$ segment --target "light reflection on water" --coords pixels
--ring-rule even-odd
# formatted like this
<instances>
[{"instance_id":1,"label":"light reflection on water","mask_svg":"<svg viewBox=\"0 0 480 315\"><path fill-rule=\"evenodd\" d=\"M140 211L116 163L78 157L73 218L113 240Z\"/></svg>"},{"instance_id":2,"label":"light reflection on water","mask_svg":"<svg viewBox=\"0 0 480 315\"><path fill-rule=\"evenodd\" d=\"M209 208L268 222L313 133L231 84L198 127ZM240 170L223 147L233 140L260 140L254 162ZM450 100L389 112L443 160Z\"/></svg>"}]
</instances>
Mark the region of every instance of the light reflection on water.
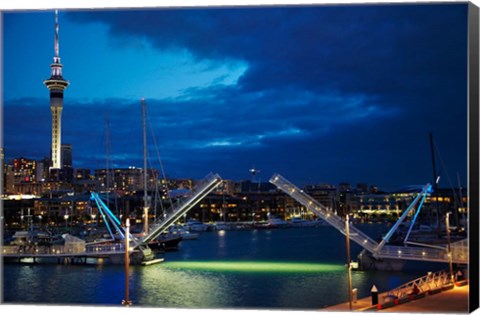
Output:
<instances>
[{"instance_id":1,"label":"light reflection on water","mask_svg":"<svg viewBox=\"0 0 480 315\"><path fill-rule=\"evenodd\" d=\"M347 275L345 265L344 237L332 228L265 231L235 231L202 233L196 241L182 241L180 251L165 254L165 263L146 267L132 266L130 277L130 298L137 306L195 308L250 308L315 309L347 301ZM119 306L124 296L124 266L106 265L37 265L32 266L22 265L4 265L4 301L8 303L71 304L106 305ZM422 272L384 272L366 271L352 273L353 287L358 289L359 297L368 296L374 283L381 292L425 274ZM352 258L357 249L352 243Z\"/></svg>"},{"instance_id":2,"label":"light reflection on water","mask_svg":"<svg viewBox=\"0 0 480 315\"><path fill-rule=\"evenodd\" d=\"M237 307L250 308L265 308L318 309L344 300L343 296L347 297L346 283L345 266L338 264L325 264L282 262L231 261L175 261L164 263L148 269L139 268L135 270L135 297L140 305L166 307L205 308L233 308ZM355 273L352 279L356 282L363 282L364 273Z\"/></svg>"},{"instance_id":3,"label":"light reflection on water","mask_svg":"<svg viewBox=\"0 0 480 315\"><path fill-rule=\"evenodd\" d=\"M235 304L235 294L231 293L227 277L220 275L213 277L208 274L204 274L190 271L173 270L159 266L153 268L136 270L131 286L133 294L133 298L137 304L150 306L171 307L196 308L202 308L215 307L219 305L230 305Z\"/></svg>"},{"instance_id":4,"label":"light reflection on water","mask_svg":"<svg viewBox=\"0 0 480 315\"><path fill-rule=\"evenodd\" d=\"M137 268L134 272L135 278L132 288L133 296L137 303L142 305L166 307L205 308L233 308L237 307L250 308L320 308L324 305L317 295L324 290L318 290L319 283L330 278L331 285L343 278L343 266L332 265L257 262L168 262L148 269ZM258 272L249 272L244 269L244 265L252 265L250 269ZM225 266L221 271L217 270L219 264ZM210 264L212 268L203 268ZM339 294L335 291L332 296ZM266 271L265 266L271 268Z\"/></svg>"}]
</instances>

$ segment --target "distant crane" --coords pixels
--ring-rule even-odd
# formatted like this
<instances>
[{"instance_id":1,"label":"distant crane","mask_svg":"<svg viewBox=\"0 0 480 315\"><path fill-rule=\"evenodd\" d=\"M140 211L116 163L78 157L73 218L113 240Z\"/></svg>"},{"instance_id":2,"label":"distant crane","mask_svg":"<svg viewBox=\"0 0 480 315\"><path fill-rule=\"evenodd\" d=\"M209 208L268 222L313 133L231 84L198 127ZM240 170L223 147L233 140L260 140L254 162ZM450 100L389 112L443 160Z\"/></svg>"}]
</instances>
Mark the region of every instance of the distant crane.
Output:
<instances>
[{"instance_id":1,"label":"distant crane","mask_svg":"<svg viewBox=\"0 0 480 315\"><path fill-rule=\"evenodd\" d=\"M254 165L253 168L249 169L249 171L252 175L252 182L256 181L255 180L255 175L258 173L260 173L260 170L256 169Z\"/></svg>"}]
</instances>

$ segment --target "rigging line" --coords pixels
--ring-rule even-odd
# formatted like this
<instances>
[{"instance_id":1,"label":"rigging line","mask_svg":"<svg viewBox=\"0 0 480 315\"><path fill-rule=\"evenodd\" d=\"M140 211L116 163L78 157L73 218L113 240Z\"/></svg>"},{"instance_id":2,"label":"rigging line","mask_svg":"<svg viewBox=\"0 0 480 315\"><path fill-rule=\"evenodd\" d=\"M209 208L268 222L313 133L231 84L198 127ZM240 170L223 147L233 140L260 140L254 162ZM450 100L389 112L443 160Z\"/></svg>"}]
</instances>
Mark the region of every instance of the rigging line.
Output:
<instances>
[{"instance_id":1,"label":"rigging line","mask_svg":"<svg viewBox=\"0 0 480 315\"><path fill-rule=\"evenodd\" d=\"M160 166L163 178L165 181L165 188L168 200L170 204L170 207L173 208L173 204L172 200L168 186L168 181L166 177L164 169L162 160L161 160L159 151L157 143L155 136L153 132L153 128L149 116L147 116L148 123L149 125L153 140L154 144L156 150L157 158L159 161Z\"/></svg>"},{"instance_id":2,"label":"rigging line","mask_svg":"<svg viewBox=\"0 0 480 315\"><path fill-rule=\"evenodd\" d=\"M159 194L158 193L158 177L155 181L155 188L154 205L154 222L156 222L157 216L157 210L158 198ZM161 205L162 211L163 213L163 205Z\"/></svg>"},{"instance_id":3,"label":"rigging line","mask_svg":"<svg viewBox=\"0 0 480 315\"><path fill-rule=\"evenodd\" d=\"M106 186L106 192L107 204L108 206L110 202L109 197L110 180L109 161L109 129L108 110L106 113Z\"/></svg>"},{"instance_id":4,"label":"rigging line","mask_svg":"<svg viewBox=\"0 0 480 315\"><path fill-rule=\"evenodd\" d=\"M447 179L448 182L452 191L454 199L454 202L458 205L459 205L459 201L453 185L451 180L449 174L439 150L437 145L434 142L434 146L436 153L437 153L441 163L443 169L446 175Z\"/></svg>"},{"instance_id":5,"label":"rigging line","mask_svg":"<svg viewBox=\"0 0 480 315\"><path fill-rule=\"evenodd\" d=\"M154 217L154 221L156 220L157 214L158 193L158 178L156 178L155 181L155 194L153 203ZM153 167L150 156L150 152L147 151L147 160L150 167L150 169L154 170L153 169ZM162 213L166 211L165 210L161 201L160 204L162 212Z\"/></svg>"}]
</instances>

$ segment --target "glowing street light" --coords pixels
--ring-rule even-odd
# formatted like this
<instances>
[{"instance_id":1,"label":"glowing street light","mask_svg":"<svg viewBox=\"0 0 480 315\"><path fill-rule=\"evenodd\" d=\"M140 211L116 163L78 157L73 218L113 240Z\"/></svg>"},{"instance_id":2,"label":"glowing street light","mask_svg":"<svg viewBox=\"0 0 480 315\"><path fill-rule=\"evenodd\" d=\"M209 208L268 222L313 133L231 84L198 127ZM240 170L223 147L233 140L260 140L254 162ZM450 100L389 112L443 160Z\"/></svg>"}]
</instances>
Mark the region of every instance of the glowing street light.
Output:
<instances>
[{"instance_id":1,"label":"glowing street light","mask_svg":"<svg viewBox=\"0 0 480 315\"><path fill-rule=\"evenodd\" d=\"M129 237L130 221L128 217L125 224L126 228L125 237L125 298L126 299L122 300L122 305L127 306L131 306L132 302L129 298L129 267L130 263L129 258L129 241L130 235Z\"/></svg>"},{"instance_id":2,"label":"glowing street light","mask_svg":"<svg viewBox=\"0 0 480 315\"><path fill-rule=\"evenodd\" d=\"M446 216L446 222L447 242L447 249L449 260L450 274L451 282L454 283L453 264L453 258L451 249L450 234L449 217L451 213L447 211Z\"/></svg>"},{"instance_id":3,"label":"glowing street light","mask_svg":"<svg viewBox=\"0 0 480 315\"><path fill-rule=\"evenodd\" d=\"M350 250L349 229L349 217L347 213L346 217L345 226L346 241L347 259L347 268L348 288L349 306L350 312L352 309L352 282L351 275Z\"/></svg>"}]
</instances>

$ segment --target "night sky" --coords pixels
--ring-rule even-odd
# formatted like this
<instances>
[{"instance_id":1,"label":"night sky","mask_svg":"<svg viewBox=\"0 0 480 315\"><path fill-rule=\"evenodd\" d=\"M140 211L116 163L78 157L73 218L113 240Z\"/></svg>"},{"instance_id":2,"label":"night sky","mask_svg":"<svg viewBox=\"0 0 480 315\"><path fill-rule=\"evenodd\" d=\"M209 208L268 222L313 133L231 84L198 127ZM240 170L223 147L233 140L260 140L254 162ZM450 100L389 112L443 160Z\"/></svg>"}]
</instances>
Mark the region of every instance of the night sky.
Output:
<instances>
[{"instance_id":1,"label":"night sky","mask_svg":"<svg viewBox=\"0 0 480 315\"><path fill-rule=\"evenodd\" d=\"M407 185L422 185L433 180L429 133L432 132L438 150L437 165L443 187L457 186L457 173L465 187L467 178L467 3L430 5L330 5L273 7L107 10L63 10L59 11L60 33L60 52L64 78L71 82L65 93L61 142L73 144L74 168L102 168L106 166L107 147L110 167L143 166L141 98L146 99L148 120L149 166L159 168L158 152L167 176L177 178L201 178L210 172L218 173L222 178L235 180L252 179L248 169L255 167L260 170L256 180L267 181L276 172L298 185L313 183L370 183L388 191ZM5 12L3 18L3 137L6 160L21 156L38 160L50 155L51 121L48 89L41 83L49 77L54 51L54 11Z\"/></svg>"}]
</instances>

